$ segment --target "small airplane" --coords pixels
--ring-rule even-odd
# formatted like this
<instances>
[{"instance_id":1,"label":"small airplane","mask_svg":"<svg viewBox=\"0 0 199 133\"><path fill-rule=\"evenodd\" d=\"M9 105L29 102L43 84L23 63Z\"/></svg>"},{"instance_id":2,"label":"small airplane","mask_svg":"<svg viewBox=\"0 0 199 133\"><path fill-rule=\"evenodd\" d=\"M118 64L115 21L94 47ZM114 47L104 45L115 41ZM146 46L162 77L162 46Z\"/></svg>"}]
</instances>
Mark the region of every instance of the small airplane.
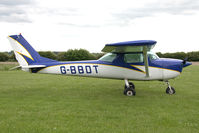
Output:
<instances>
[{"instance_id":1,"label":"small airplane","mask_svg":"<svg viewBox=\"0 0 199 133\"><path fill-rule=\"evenodd\" d=\"M20 65L14 68L20 68L24 71L35 73L59 74L66 75L72 75L92 77L106 78L117 79L125 80L124 95L131 96L136 96L135 85L127 80L135 80L148 81L155 80L162 81L166 82L168 86L166 89L167 94L175 94L175 88L171 87L168 80L175 78L181 74L183 68L192 64L186 60L188 59L183 60L173 59L160 58L154 53L150 51L155 45L157 41L149 40L143 40L123 42L108 44L101 50L104 52L109 52L98 60L82 61L75 61L61 62L40 56L24 38L21 34L17 35L12 35L8 36L8 38L14 51L16 58Z\"/></svg>"}]
</instances>

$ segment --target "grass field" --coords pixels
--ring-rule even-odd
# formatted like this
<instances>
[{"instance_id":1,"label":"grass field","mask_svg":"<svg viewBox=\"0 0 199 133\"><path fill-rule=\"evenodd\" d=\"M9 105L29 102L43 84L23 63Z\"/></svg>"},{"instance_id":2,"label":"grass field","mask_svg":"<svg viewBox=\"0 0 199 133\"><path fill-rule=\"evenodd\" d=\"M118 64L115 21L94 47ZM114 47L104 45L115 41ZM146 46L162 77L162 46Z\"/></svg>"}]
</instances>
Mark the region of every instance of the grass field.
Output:
<instances>
[{"instance_id":1,"label":"grass field","mask_svg":"<svg viewBox=\"0 0 199 133\"><path fill-rule=\"evenodd\" d=\"M103 79L81 77L69 77L58 75L32 74L21 71L4 71L12 66L3 66L1 64L0 71L0 132L7 133L42 133L40 132L53 133L71 132L80 133L136 133L195 133L199 132L199 66L191 66L185 69L181 76L170 82L172 86L176 89L176 95L167 95L165 92L166 85L162 82L155 81L151 82L142 82L136 81L135 83L137 94L135 97L128 97L123 95L124 81L119 80Z\"/></svg>"}]
</instances>

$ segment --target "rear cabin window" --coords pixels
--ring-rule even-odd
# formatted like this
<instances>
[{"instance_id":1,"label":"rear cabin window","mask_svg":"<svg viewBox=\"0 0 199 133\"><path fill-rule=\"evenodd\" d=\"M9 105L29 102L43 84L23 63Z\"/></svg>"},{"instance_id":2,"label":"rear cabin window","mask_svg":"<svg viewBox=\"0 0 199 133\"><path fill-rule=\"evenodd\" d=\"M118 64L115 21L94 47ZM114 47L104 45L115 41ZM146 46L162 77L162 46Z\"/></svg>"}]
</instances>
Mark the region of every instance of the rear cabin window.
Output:
<instances>
[{"instance_id":1,"label":"rear cabin window","mask_svg":"<svg viewBox=\"0 0 199 133\"><path fill-rule=\"evenodd\" d=\"M129 54L124 54L124 61L127 63L139 63L144 62L143 59L143 53L127 53Z\"/></svg>"},{"instance_id":2,"label":"rear cabin window","mask_svg":"<svg viewBox=\"0 0 199 133\"><path fill-rule=\"evenodd\" d=\"M107 54L100 58L99 60L101 61L110 62L114 62L112 61L116 58L117 54L113 53L107 53Z\"/></svg>"}]
</instances>

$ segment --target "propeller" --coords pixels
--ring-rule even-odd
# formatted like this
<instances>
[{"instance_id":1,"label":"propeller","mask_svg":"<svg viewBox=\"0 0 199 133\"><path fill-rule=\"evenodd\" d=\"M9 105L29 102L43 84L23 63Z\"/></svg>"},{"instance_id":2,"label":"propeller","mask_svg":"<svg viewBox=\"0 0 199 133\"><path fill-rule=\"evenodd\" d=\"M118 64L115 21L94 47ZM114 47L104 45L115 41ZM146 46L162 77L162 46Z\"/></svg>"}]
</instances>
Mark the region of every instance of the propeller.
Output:
<instances>
[{"instance_id":1,"label":"propeller","mask_svg":"<svg viewBox=\"0 0 199 133\"><path fill-rule=\"evenodd\" d=\"M188 57L184 57L186 58L182 61L182 67L186 67L192 64L192 63L187 61L188 59Z\"/></svg>"},{"instance_id":2,"label":"propeller","mask_svg":"<svg viewBox=\"0 0 199 133\"><path fill-rule=\"evenodd\" d=\"M188 59L188 57L185 57L182 63L184 65L185 65Z\"/></svg>"}]
</instances>

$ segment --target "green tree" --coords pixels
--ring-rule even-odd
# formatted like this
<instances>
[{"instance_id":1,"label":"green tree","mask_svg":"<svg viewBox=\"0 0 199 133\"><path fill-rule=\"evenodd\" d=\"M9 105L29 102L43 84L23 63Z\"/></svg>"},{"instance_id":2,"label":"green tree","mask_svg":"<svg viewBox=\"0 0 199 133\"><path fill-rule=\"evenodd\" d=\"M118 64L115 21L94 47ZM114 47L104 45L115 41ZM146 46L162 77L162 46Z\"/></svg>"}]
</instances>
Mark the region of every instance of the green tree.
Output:
<instances>
[{"instance_id":1,"label":"green tree","mask_svg":"<svg viewBox=\"0 0 199 133\"><path fill-rule=\"evenodd\" d=\"M99 59L100 58L104 55L106 54L104 53L92 53L92 55L94 55L96 59Z\"/></svg>"},{"instance_id":2,"label":"green tree","mask_svg":"<svg viewBox=\"0 0 199 133\"><path fill-rule=\"evenodd\" d=\"M195 51L193 52L188 52L187 54L189 62L190 61L199 61L199 51Z\"/></svg>"},{"instance_id":3,"label":"green tree","mask_svg":"<svg viewBox=\"0 0 199 133\"><path fill-rule=\"evenodd\" d=\"M62 52L58 54L58 60L63 61L72 61L85 60L89 60L96 59L95 56L88 52L87 50L83 49L73 49L75 50L70 49L66 52Z\"/></svg>"},{"instance_id":4,"label":"green tree","mask_svg":"<svg viewBox=\"0 0 199 133\"><path fill-rule=\"evenodd\" d=\"M2 52L0 54L0 61L8 61L9 60L9 56L8 53Z\"/></svg>"},{"instance_id":5,"label":"green tree","mask_svg":"<svg viewBox=\"0 0 199 133\"><path fill-rule=\"evenodd\" d=\"M16 61L16 60L15 56L14 51L10 51L12 52L8 52L9 56L9 61Z\"/></svg>"},{"instance_id":6,"label":"green tree","mask_svg":"<svg viewBox=\"0 0 199 133\"><path fill-rule=\"evenodd\" d=\"M54 53L50 51L39 51L41 52L37 52L43 57L49 58L55 60L57 59L57 55Z\"/></svg>"},{"instance_id":7,"label":"green tree","mask_svg":"<svg viewBox=\"0 0 199 133\"><path fill-rule=\"evenodd\" d=\"M187 58L187 54L183 52L169 53L164 53L164 54L160 52L155 53L161 58L170 58L179 59L183 59L181 60L185 59L186 56Z\"/></svg>"},{"instance_id":8,"label":"green tree","mask_svg":"<svg viewBox=\"0 0 199 133\"><path fill-rule=\"evenodd\" d=\"M157 57L164 58L164 54L163 54L160 52L155 53L159 56Z\"/></svg>"}]
</instances>

